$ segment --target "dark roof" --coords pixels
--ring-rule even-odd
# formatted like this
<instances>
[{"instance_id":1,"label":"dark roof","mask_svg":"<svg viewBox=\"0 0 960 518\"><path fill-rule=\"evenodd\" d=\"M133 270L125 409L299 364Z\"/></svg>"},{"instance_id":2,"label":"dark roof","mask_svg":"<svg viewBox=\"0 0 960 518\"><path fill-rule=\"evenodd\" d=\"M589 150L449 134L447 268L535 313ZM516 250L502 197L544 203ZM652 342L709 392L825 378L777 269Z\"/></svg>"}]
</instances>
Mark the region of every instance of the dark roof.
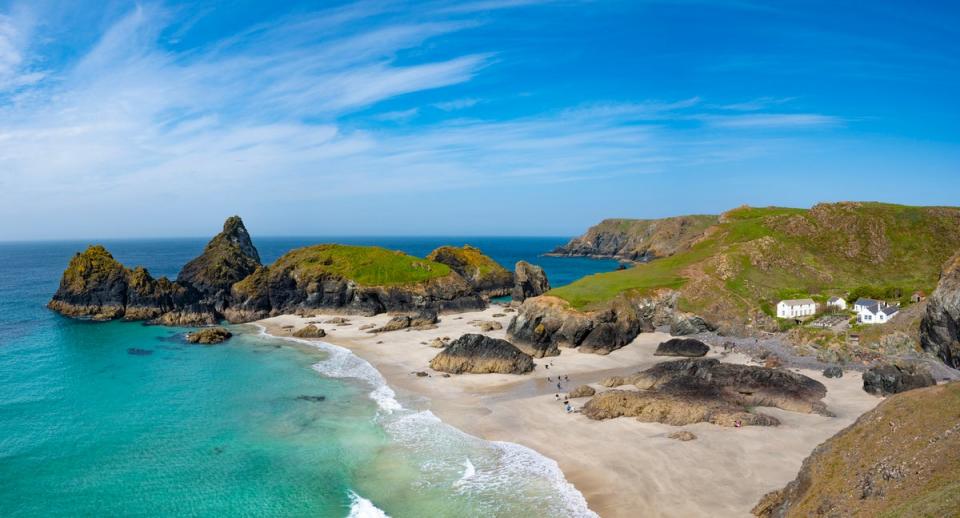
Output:
<instances>
[{"instance_id":1,"label":"dark roof","mask_svg":"<svg viewBox=\"0 0 960 518\"><path fill-rule=\"evenodd\" d=\"M888 316L890 316L898 312L899 311L899 307L895 305L891 305L882 309L883 313L884 313Z\"/></svg>"},{"instance_id":2,"label":"dark roof","mask_svg":"<svg viewBox=\"0 0 960 518\"><path fill-rule=\"evenodd\" d=\"M859 298L855 303L855 305L869 306L874 305L879 305L880 303L881 302L873 299L863 298Z\"/></svg>"}]
</instances>

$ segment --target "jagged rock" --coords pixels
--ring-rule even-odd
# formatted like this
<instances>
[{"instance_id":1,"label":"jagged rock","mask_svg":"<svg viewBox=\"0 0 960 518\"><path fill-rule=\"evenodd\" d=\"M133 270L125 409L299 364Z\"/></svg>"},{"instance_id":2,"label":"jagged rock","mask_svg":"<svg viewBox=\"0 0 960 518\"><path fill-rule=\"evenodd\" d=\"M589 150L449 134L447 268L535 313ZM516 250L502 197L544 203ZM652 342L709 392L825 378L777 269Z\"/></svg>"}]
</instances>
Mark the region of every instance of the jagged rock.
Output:
<instances>
[{"instance_id":1,"label":"jagged rock","mask_svg":"<svg viewBox=\"0 0 960 518\"><path fill-rule=\"evenodd\" d=\"M676 252L687 248L700 237L709 226L717 222L718 216L682 216L654 220L612 219L605 220L591 228L583 235L554 250L551 254L567 256L611 257L633 261L646 261L671 255Z\"/></svg>"},{"instance_id":2,"label":"jagged rock","mask_svg":"<svg viewBox=\"0 0 960 518\"><path fill-rule=\"evenodd\" d=\"M496 297L509 295L514 283L514 275L491 258L485 255L477 248L467 245L461 248L446 246L438 248L428 255L427 259L440 263L445 264L464 278L474 289L488 297Z\"/></svg>"},{"instance_id":3,"label":"jagged rock","mask_svg":"<svg viewBox=\"0 0 960 518\"><path fill-rule=\"evenodd\" d=\"M488 373L523 374L532 371L534 367L534 363L531 357L521 351L505 340L497 339L478 334L466 334L454 341L430 361L430 367L434 370L456 374L467 373Z\"/></svg>"},{"instance_id":4,"label":"jagged rock","mask_svg":"<svg viewBox=\"0 0 960 518\"><path fill-rule=\"evenodd\" d=\"M697 436L693 433L689 431L685 430L674 432L668 435L668 438L685 442L697 439Z\"/></svg>"},{"instance_id":5,"label":"jagged rock","mask_svg":"<svg viewBox=\"0 0 960 518\"><path fill-rule=\"evenodd\" d=\"M830 378L841 378L843 375L843 371L840 367L835 365L832 365L825 368L822 373L825 377Z\"/></svg>"},{"instance_id":6,"label":"jagged rock","mask_svg":"<svg viewBox=\"0 0 960 518\"><path fill-rule=\"evenodd\" d=\"M748 412L745 407L719 398L712 398L701 395L675 394L653 391L610 390L597 394L583 406L582 413L590 419L600 420L624 416L635 417L642 422L657 422L677 426L681 426L700 422L707 422L723 426L734 427L739 420L741 425L775 426L779 424L778 420L768 415Z\"/></svg>"},{"instance_id":7,"label":"jagged rock","mask_svg":"<svg viewBox=\"0 0 960 518\"><path fill-rule=\"evenodd\" d=\"M191 287L201 294L204 303L212 306L221 314L229 304L231 287L235 283L254 273L261 265L259 256L242 221L239 216L232 216L225 221L222 232L213 238L206 246L202 254L186 264L177 277L178 284Z\"/></svg>"},{"instance_id":8,"label":"jagged rock","mask_svg":"<svg viewBox=\"0 0 960 518\"><path fill-rule=\"evenodd\" d=\"M541 267L522 261L520 261L515 264L514 284L511 294L513 301L523 301L529 298L538 296L549 291L550 286L545 273Z\"/></svg>"},{"instance_id":9,"label":"jagged rock","mask_svg":"<svg viewBox=\"0 0 960 518\"><path fill-rule=\"evenodd\" d=\"M611 388L621 386L627 384L628 382L626 378L622 376L610 376L600 381L600 384L606 387Z\"/></svg>"},{"instance_id":10,"label":"jagged rock","mask_svg":"<svg viewBox=\"0 0 960 518\"><path fill-rule=\"evenodd\" d=\"M596 391L595 389L588 385L580 385L572 390L568 395L569 398L574 398L589 397L595 395Z\"/></svg>"},{"instance_id":11,"label":"jagged rock","mask_svg":"<svg viewBox=\"0 0 960 518\"><path fill-rule=\"evenodd\" d=\"M677 336L682 336L691 335L715 331L716 327L711 324L701 317L696 315L682 314L677 314L670 325L670 334Z\"/></svg>"},{"instance_id":12,"label":"jagged rock","mask_svg":"<svg viewBox=\"0 0 960 518\"><path fill-rule=\"evenodd\" d=\"M473 320L468 323L479 328L483 332L488 332L503 329L503 325L500 322L483 320Z\"/></svg>"},{"instance_id":13,"label":"jagged rock","mask_svg":"<svg viewBox=\"0 0 960 518\"><path fill-rule=\"evenodd\" d=\"M508 326L507 335L523 350L536 357L559 355L558 347L577 347L583 352L606 354L632 342L640 332L653 330L671 319L677 298L673 292L661 292L642 297L632 298L625 296L616 297L603 309L591 311L579 311L571 308L566 301L552 296L541 296L524 301Z\"/></svg>"},{"instance_id":14,"label":"jagged rock","mask_svg":"<svg viewBox=\"0 0 960 518\"><path fill-rule=\"evenodd\" d=\"M923 366L912 364L899 365L891 364L886 364L873 367L863 374L863 390L869 393L880 396L884 396L924 387L935 385L936 382L931 374Z\"/></svg>"},{"instance_id":15,"label":"jagged rock","mask_svg":"<svg viewBox=\"0 0 960 518\"><path fill-rule=\"evenodd\" d=\"M823 384L806 376L786 370L727 363L714 359L684 359L657 364L649 369L627 378L627 382L643 390L653 390L669 394L692 395L709 399L719 399L741 406L771 406L790 411L832 416L822 401L827 391Z\"/></svg>"},{"instance_id":16,"label":"jagged rock","mask_svg":"<svg viewBox=\"0 0 960 518\"><path fill-rule=\"evenodd\" d=\"M926 312L921 322L920 335L921 348L926 351L937 356L947 365L954 368L960 369L960 252L946 263L942 271L938 285L933 293L927 300Z\"/></svg>"},{"instance_id":17,"label":"jagged rock","mask_svg":"<svg viewBox=\"0 0 960 518\"><path fill-rule=\"evenodd\" d=\"M322 329L313 324L309 324L293 333L293 336L299 338L322 338L326 336L326 332Z\"/></svg>"},{"instance_id":18,"label":"jagged rock","mask_svg":"<svg viewBox=\"0 0 960 518\"><path fill-rule=\"evenodd\" d=\"M187 334L186 338L188 342L198 344L206 344L204 345L221 343L232 337L232 333L223 327L212 327L210 328L205 328L192 333Z\"/></svg>"},{"instance_id":19,"label":"jagged rock","mask_svg":"<svg viewBox=\"0 0 960 518\"><path fill-rule=\"evenodd\" d=\"M691 339L686 339L674 338L659 344L654 354L656 356L671 356L694 357L701 357L709 353L710 347L699 340Z\"/></svg>"},{"instance_id":20,"label":"jagged rock","mask_svg":"<svg viewBox=\"0 0 960 518\"><path fill-rule=\"evenodd\" d=\"M960 478L960 431L957 418L960 413L960 383L950 383L893 395L862 416L853 424L818 446L804 462L796 478L783 488L765 495L752 511L758 517L905 516L956 516L958 507L957 482Z\"/></svg>"}]
</instances>

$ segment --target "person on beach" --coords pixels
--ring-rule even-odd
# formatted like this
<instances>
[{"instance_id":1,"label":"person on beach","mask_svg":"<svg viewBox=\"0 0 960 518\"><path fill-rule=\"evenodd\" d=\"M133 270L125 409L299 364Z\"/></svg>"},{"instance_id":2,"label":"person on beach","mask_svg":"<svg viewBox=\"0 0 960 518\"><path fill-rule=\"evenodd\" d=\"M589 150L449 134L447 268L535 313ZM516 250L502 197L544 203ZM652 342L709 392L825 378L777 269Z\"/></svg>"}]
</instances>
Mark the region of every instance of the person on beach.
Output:
<instances>
[{"instance_id":1,"label":"person on beach","mask_svg":"<svg viewBox=\"0 0 960 518\"><path fill-rule=\"evenodd\" d=\"M561 390L562 386L561 388L561 384L559 381L557 384L557 389L560 390Z\"/></svg>"},{"instance_id":2,"label":"person on beach","mask_svg":"<svg viewBox=\"0 0 960 518\"><path fill-rule=\"evenodd\" d=\"M565 404L565 409L567 413L571 413L572 412L572 408L570 404L568 403Z\"/></svg>"}]
</instances>

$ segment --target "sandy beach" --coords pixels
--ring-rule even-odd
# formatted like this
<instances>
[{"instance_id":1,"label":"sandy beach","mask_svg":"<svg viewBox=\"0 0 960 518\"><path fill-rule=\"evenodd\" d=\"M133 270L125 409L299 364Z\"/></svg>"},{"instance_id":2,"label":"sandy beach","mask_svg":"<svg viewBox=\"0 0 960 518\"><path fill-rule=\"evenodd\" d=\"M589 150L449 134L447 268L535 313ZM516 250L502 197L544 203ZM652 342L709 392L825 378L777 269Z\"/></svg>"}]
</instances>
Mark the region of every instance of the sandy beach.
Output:
<instances>
[{"instance_id":1,"label":"sandy beach","mask_svg":"<svg viewBox=\"0 0 960 518\"><path fill-rule=\"evenodd\" d=\"M628 417L596 422L578 413L566 413L556 397L585 382L603 390L597 382L610 375L633 373L670 358L652 356L657 344L670 336L662 333L641 334L633 343L604 357L565 348L560 356L535 360L537 367L530 375L472 374L445 376L430 369L427 362L440 351L426 344L438 337L455 338L478 330L471 320L496 320L506 328L512 315L496 304L483 311L443 315L437 328L372 334L359 328L368 324L383 325L391 316L347 316L350 325L319 324L328 334L321 340L347 348L377 367L406 407L430 410L442 420L482 439L519 443L555 460L571 483L583 493L591 509L604 517L667 516L746 516L763 494L786 484L796 476L803 460L817 445L845 427L881 400L862 391L860 373L847 371L840 379L827 379L817 371L800 370L829 388L825 403L836 417L802 414L764 407L762 411L782 421L779 427L725 428L705 423L681 427L639 422ZM271 335L288 336L309 322L323 322L338 315L303 316L285 315L259 321ZM736 353L726 354L714 348L708 356L745 364L750 358ZM681 429L692 431L698 439L684 443L666 436ZM558 374L569 378L558 392L556 384ZM504 339L505 330L483 333ZM572 400L575 409L583 405L588 398ZM426 371L430 376L416 376L417 371Z\"/></svg>"}]
</instances>

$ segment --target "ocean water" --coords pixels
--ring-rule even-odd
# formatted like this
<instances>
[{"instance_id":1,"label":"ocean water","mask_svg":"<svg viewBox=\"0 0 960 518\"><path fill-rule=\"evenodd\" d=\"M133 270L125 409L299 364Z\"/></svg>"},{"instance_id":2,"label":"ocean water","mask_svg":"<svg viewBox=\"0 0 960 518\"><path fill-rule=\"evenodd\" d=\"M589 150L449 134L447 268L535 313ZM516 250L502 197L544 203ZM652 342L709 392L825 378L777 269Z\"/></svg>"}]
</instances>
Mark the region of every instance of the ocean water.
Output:
<instances>
[{"instance_id":1,"label":"ocean water","mask_svg":"<svg viewBox=\"0 0 960 518\"><path fill-rule=\"evenodd\" d=\"M384 516L403 517L454 516L590 516L582 496L565 480L554 462L515 444L483 441L443 424L430 413L407 410L373 367L343 348L270 338L254 325L232 326L238 336L223 345L205 347L186 344L182 336L189 330L124 322L94 323L66 319L44 308L71 256L88 242L49 242L41 243L0 243L0 516ZM440 244L474 244L506 266L523 259L543 265L553 285L565 284L583 275L615 268L615 261L539 257L565 240L561 238L267 238L254 240L266 263L292 248L325 241L386 246L422 256ZM154 274L174 277L182 264L202 251L204 239L103 241L117 259L129 266L143 264Z\"/></svg>"}]
</instances>

